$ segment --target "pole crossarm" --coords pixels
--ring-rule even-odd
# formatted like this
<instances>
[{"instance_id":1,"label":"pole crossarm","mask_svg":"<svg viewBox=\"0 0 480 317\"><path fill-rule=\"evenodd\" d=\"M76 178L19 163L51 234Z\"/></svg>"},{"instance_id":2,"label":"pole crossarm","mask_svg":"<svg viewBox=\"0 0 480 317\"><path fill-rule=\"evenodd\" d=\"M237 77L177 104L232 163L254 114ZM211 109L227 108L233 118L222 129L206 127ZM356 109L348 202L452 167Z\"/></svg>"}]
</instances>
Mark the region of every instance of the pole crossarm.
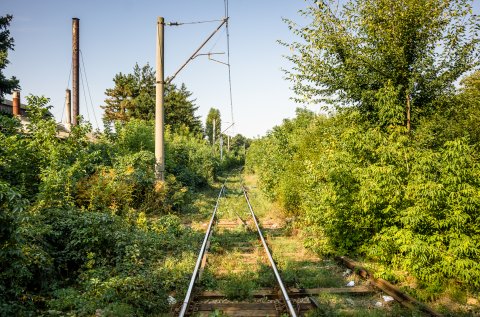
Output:
<instances>
[{"instance_id":1,"label":"pole crossarm","mask_svg":"<svg viewBox=\"0 0 480 317\"><path fill-rule=\"evenodd\" d=\"M233 126L234 126L234 123L232 123L228 126L226 126L228 127L224 129L221 133L223 134L224 133Z\"/></svg>"},{"instance_id":2,"label":"pole crossarm","mask_svg":"<svg viewBox=\"0 0 480 317\"><path fill-rule=\"evenodd\" d=\"M221 28L228 21L228 17L225 17L220 24L207 38L195 51L179 69L175 72L173 76L169 77L166 81L167 84L171 82L186 65L197 56L198 53L208 42Z\"/></svg>"}]
</instances>

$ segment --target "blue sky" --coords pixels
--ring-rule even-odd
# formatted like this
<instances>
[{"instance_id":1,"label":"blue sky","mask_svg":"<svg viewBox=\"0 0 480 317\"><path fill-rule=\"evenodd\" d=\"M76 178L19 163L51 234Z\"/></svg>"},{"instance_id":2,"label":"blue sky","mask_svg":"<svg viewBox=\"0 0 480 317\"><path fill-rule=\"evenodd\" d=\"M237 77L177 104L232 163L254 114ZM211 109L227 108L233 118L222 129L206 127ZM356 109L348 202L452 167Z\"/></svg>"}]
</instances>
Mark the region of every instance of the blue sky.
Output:
<instances>
[{"instance_id":1,"label":"blue sky","mask_svg":"<svg viewBox=\"0 0 480 317\"><path fill-rule=\"evenodd\" d=\"M6 76L15 75L21 82L23 103L27 94L44 95L50 98L54 116L60 121L63 111L65 90L67 86L71 62L71 18L80 17L80 44L93 103L87 93L88 114L84 96L81 88L81 114L96 127L95 116L101 126L102 108L105 89L113 86L114 74L131 72L135 63L155 65L155 37L157 16L164 16L166 21L188 22L223 18L224 12L224 0L135 1L131 0L83 0L79 1L63 0L1 0L0 15L10 14L14 16L10 29L15 41L15 50L9 53L10 64L5 71ZM236 123L234 132L251 137L262 135L285 118L293 116L296 107L300 106L289 99L292 94L280 68L290 67L282 55L290 53L276 40L292 41L294 37L282 21L282 17L300 20L297 11L308 4L302 0L259 1L247 0L230 0L230 33L234 118ZM211 106L220 109L224 122L231 121L228 87L227 66L210 61L205 57L199 57L192 62L177 77L174 82L178 84L184 83L192 93L203 121ZM173 73L217 26L217 23L165 27L165 72L167 76ZM226 52L226 37L224 29L201 52ZM226 56L218 55L218 59L225 60Z\"/></svg>"},{"instance_id":2,"label":"blue sky","mask_svg":"<svg viewBox=\"0 0 480 317\"><path fill-rule=\"evenodd\" d=\"M81 48L92 99L92 104L87 92L87 103L81 89L81 114L96 127L95 116L100 126L103 111L100 107L105 99L104 90L112 87L114 74L131 72L135 63L155 65L156 18L163 15L166 22L188 22L223 18L224 12L224 0L154 0L0 0L0 15L11 14L15 17L10 28L15 41L15 50L10 52L9 58L11 63L4 72L8 76L14 75L20 79L23 102L27 94L44 95L50 98L54 114L59 122L63 112L65 90L71 66L71 18L80 17ZM296 39L282 20L282 16L301 22L298 10L306 7L310 0L230 0L230 22L231 62L235 127L234 133L241 133L249 137L260 136L287 117L293 117L297 107L303 106L290 100L292 93L281 69L291 67L282 55L288 55L289 51L277 43L277 39L290 42ZM185 83L199 107L198 113L203 121L211 106L220 109L224 123L231 121L228 87L227 66L210 61L205 57L199 57L187 66L173 82L177 84ZM165 74L170 76L193 52L198 46L217 27L217 23L190 25L165 28ZM221 31L206 47L202 52L226 52L225 30ZM480 13L480 1L473 1L474 13ZM219 55L218 59L225 60L225 56Z\"/></svg>"}]
</instances>

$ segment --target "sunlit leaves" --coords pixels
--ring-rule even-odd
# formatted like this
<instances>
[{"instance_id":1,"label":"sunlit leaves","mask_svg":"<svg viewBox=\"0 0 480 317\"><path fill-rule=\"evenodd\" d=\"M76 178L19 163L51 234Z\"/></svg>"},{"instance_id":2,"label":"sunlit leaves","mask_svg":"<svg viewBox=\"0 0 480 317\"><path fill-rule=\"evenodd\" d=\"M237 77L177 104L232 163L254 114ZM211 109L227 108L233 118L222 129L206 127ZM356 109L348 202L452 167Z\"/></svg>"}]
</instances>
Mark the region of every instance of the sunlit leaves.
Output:
<instances>
[{"instance_id":1,"label":"sunlit leaves","mask_svg":"<svg viewBox=\"0 0 480 317\"><path fill-rule=\"evenodd\" d=\"M445 142L439 148L426 148L421 146L422 142L406 135L403 128L395 127L383 128L360 124L357 115L345 113L328 119L321 116L310 117L308 123L300 116L277 127L266 137L254 143L248 154L247 163L258 175L263 188L271 198L276 200L290 213L294 212L301 220L308 235L307 244L318 252L348 254L361 252L374 259L406 270L422 281L440 283L445 279L453 279L470 287L477 287L480 283L480 228L480 169L478 153L467 138L458 138Z\"/></svg>"},{"instance_id":2,"label":"sunlit leaves","mask_svg":"<svg viewBox=\"0 0 480 317\"><path fill-rule=\"evenodd\" d=\"M479 61L479 36L473 31L479 27L479 18L471 14L471 0L404 0L400 1L386 0L348 1L342 6L335 1L325 0L316 2L300 13L311 23L301 27L290 20L286 20L289 27L301 40L291 43L282 43L292 49L292 54L286 58L292 62L292 68L285 71L292 84L296 100L303 103L327 103L336 106L354 106L361 110L368 120L380 122L384 125L401 124L405 123L407 95L412 105L412 119L415 124L422 116L431 112L433 107L432 103L436 98L452 91L454 82L466 72L475 68Z\"/></svg>"}]
</instances>

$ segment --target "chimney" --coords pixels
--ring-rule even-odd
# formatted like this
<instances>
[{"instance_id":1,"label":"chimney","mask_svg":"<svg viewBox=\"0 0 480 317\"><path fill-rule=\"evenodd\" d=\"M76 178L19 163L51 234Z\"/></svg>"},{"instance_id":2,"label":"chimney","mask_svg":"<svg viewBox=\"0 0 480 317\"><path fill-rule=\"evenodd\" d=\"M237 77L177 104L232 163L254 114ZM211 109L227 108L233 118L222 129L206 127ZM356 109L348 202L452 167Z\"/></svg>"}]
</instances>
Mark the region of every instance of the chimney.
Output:
<instances>
[{"instance_id":1,"label":"chimney","mask_svg":"<svg viewBox=\"0 0 480 317\"><path fill-rule=\"evenodd\" d=\"M16 90L17 91L13 91L12 109L14 117L15 116L20 116L21 112L20 111L20 91Z\"/></svg>"},{"instance_id":2,"label":"chimney","mask_svg":"<svg viewBox=\"0 0 480 317\"><path fill-rule=\"evenodd\" d=\"M65 106L66 104L65 113L65 125L68 131L71 127L71 91L70 89L66 89L66 97Z\"/></svg>"},{"instance_id":3,"label":"chimney","mask_svg":"<svg viewBox=\"0 0 480 317\"><path fill-rule=\"evenodd\" d=\"M72 125L75 126L78 124L78 116L80 115L79 106L80 95L79 92L79 40L80 42L79 33L80 33L79 26L79 18L72 18L72 68L73 66L72 73L72 82L73 96L72 104L73 108L72 119Z\"/></svg>"}]
</instances>

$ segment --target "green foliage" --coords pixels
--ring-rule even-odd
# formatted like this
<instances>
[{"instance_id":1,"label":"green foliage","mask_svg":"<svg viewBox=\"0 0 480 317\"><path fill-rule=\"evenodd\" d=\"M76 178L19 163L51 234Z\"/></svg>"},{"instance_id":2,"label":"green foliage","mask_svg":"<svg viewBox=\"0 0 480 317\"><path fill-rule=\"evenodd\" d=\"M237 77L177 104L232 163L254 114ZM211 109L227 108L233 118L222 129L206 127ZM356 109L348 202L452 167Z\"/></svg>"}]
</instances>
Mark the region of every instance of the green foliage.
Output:
<instances>
[{"instance_id":1,"label":"green foliage","mask_svg":"<svg viewBox=\"0 0 480 317\"><path fill-rule=\"evenodd\" d=\"M2 269L0 272L0 315L13 315L17 312L22 311L30 304L25 301L22 302L17 299L26 293L23 288L25 281L32 277L26 266L26 261L25 256L22 250L22 244L25 242L22 236L22 226L25 221L25 215L24 211L27 206L27 201L14 189L10 187L7 183L0 181L0 263Z\"/></svg>"},{"instance_id":2,"label":"green foliage","mask_svg":"<svg viewBox=\"0 0 480 317\"><path fill-rule=\"evenodd\" d=\"M165 152L166 152L166 169L176 176L178 180L187 185L194 187L199 187L207 185L209 181L212 181L216 173L219 169L219 162L218 158L214 157L211 148L206 140L200 139L194 134L187 129L184 129L178 133L173 133L167 129L166 134L166 140L167 140Z\"/></svg>"},{"instance_id":3,"label":"green foliage","mask_svg":"<svg viewBox=\"0 0 480 317\"><path fill-rule=\"evenodd\" d=\"M256 286L254 275L252 272L248 272L241 274L236 274L225 279L221 281L220 288L227 298L231 300L243 300L251 298L253 290L257 287Z\"/></svg>"},{"instance_id":4,"label":"green foliage","mask_svg":"<svg viewBox=\"0 0 480 317\"><path fill-rule=\"evenodd\" d=\"M97 212L86 213L76 209L64 210L47 210L42 217L52 228L44 238L50 247L50 251L59 274L76 280L78 284L74 289L70 287L53 290L53 298L47 303L50 309L77 314L81 316L88 316L100 309L105 314L124 313L145 316L155 315L159 312L168 310L167 299L167 292L184 287L183 280L177 277L176 270L181 270L181 275L188 276L185 266L177 268L160 264L170 261L165 255L174 253L178 261L182 261L183 253L190 247L185 242L193 238L190 231L183 229L178 218L173 216L162 217L155 221L141 221L139 216L137 221L126 222L121 217ZM192 259L187 258L189 264Z\"/></svg>"},{"instance_id":5,"label":"green foliage","mask_svg":"<svg viewBox=\"0 0 480 317\"><path fill-rule=\"evenodd\" d=\"M263 188L270 197L280 202L286 212L297 214L305 226L309 237L305 243L318 252L343 254L360 252L374 259L408 271L422 281L432 284L448 280L454 280L468 288L478 288L480 281L480 255L479 210L480 185L479 181L480 161L476 146L466 137L447 140L439 147L426 147L423 138L428 128L420 127L419 139L407 135L404 128L391 127L384 129L363 123L361 114L351 111L328 118L301 112L295 120L285 120L283 125L275 128L268 136L253 143L247 155L247 167L257 173Z\"/></svg>"},{"instance_id":6,"label":"green foliage","mask_svg":"<svg viewBox=\"0 0 480 317\"><path fill-rule=\"evenodd\" d=\"M375 0L361 1L351 0L334 12L331 1L318 1L300 13L312 22L303 28L290 21L286 23L302 41L291 44L293 70L286 71L299 101L311 103L324 102L335 105L337 111L328 117L301 110L293 120L286 120L263 138L253 142L247 155L247 168L255 172L269 198L278 201L287 213L294 214L305 227L308 246L320 253L363 254L389 268L377 273L395 281L391 273L392 267L407 271L418 279L424 298L431 298L452 282L472 291L480 286L479 176L480 170L478 117L480 92L478 67L479 19L471 13L471 1L415 0ZM413 130L403 128L410 114L414 120ZM455 89L454 83L460 80L461 88ZM473 70L465 79L460 77Z\"/></svg>"},{"instance_id":7,"label":"green foliage","mask_svg":"<svg viewBox=\"0 0 480 317\"><path fill-rule=\"evenodd\" d=\"M311 22L305 27L286 19L289 27L302 41L282 44L291 48L293 54L288 58L293 64L293 71L285 71L293 86L298 101L310 103L315 102L324 102L341 106L354 106L369 120L383 125L396 124L399 120L405 123L410 101L412 121L416 123L422 116L429 114L435 109L433 102L441 96L449 95L454 89L454 84L464 73L477 67L479 62L478 44L480 39L478 34L479 18L472 14L471 1L465 0L454 1L444 0L361 0L349 0L339 7L335 0L316 1L300 13Z\"/></svg>"},{"instance_id":8,"label":"green foliage","mask_svg":"<svg viewBox=\"0 0 480 317\"><path fill-rule=\"evenodd\" d=\"M214 141L217 142L219 141L221 131L221 117L219 109L211 108L207 116L205 124L205 133L211 145L212 144L213 146Z\"/></svg>"},{"instance_id":9,"label":"green foliage","mask_svg":"<svg viewBox=\"0 0 480 317\"><path fill-rule=\"evenodd\" d=\"M133 74L124 74L120 73L114 76L114 88L107 89L105 93L107 97L105 105L101 107L105 110L104 118L106 121L124 123L132 119L151 120L155 118L155 72L148 64L140 68L137 63L134 67ZM194 113L198 109L191 98L192 93L188 91L183 83L179 89L173 84L170 83L165 85L164 109L165 113L165 123L170 126L172 130L176 131L185 127L198 134L202 134L202 127L199 119Z\"/></svg>"},{"instance_id":10,"label":"green foliage","mask_svg":"<svg viewBox=\"0 0 480 317\"><path fill-rule=\"evenodd\" d=\"M19 88L19 81L14 77L9 79L5 77L2 71L9 64L8 57L8 51L9 49L13 50L14 44L14 39L10 36L10 32L8 28L14 16L8 14L4 16L0 16L0 101L3 100L4 95L12 92L12 90Z\"/></svg>"},{"instance_id":11,"label":"green foliage","mask_svg":"<svg viewBox=\"0 0 480 317\"><path fill-rule=\"evenodd\" d=\"M196 101L191 99L192 93L187 90L185 84L182 84L179 89L176 85L169 83L165 88L165 124L171 126L172 131L178 131L186 128L193 133L203 136L203 128L199 117L195 115L195 111L199 108L193 103Z\"/></svg>"},{"instance_id":12,"label":"green foliage","mask_svg":"<svg viewBox=\"0 0 480 317\"><path fill-rule=\"evenodd\" d=\"M115 130L93 136L89 125L83 123L73 128L71 134L61 140L57 135L57 124L48 114L48 99L44 97L27 96L29 124L22 130L17 119L0 115L0 207L1 237L0 264L2 268L0 275L0 315L34 315L47 312L52 315L91 316L98 313L104 316L149 316L168 311L167 294L174 292L181 294L188 283L188 277L194 263L194 254L200 238L182 226L179 218L171 213L189 210L190 192L208 184L219 170L219 161L212 157L211 148L206 140L184 127L175 132L166 130L167 173L165 182L155 182L154 161L153 122L136 119L117 125Z\"/></svg>"},{"instance_id":13,"label":"green foliage","mask_svg":"<svg viewBox=\"0 0 480 317\"><path fill-rule=\"evenodd\" d=\"M478 228L478 213L480 201L480 184L479 180L480 168L478 157L472 147L468 146L466 140L458 139L447 143L438 151L429 151L419 152L415 155L405 191L406 208L402 210L396 215L396 226L384 228L372 241L373 246L368 252L385 259L389 258L397 266L407 268L424 281L435 283L446 277L457 280L466 285L478 288L480 284L480 268L478 264L480 259L480 232ZM392 258L392 254L402 254Z\"/></svg>"}]
</instances>

